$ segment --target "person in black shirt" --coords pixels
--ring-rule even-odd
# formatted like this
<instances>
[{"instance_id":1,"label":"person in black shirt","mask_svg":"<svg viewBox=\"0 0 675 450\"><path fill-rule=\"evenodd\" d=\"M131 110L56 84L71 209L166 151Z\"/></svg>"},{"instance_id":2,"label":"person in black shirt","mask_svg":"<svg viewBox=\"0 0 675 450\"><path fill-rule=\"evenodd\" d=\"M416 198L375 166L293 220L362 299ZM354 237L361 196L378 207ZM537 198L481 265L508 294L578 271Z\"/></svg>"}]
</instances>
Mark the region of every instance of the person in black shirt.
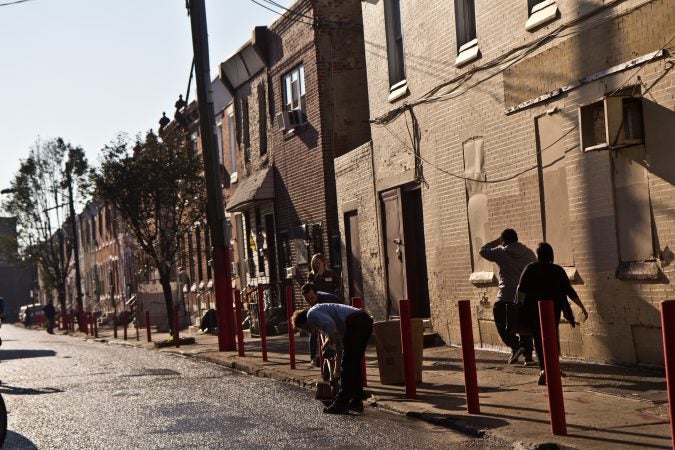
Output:
<instances>
[{"instance_id":1,"label":"person in black shirt","mask_svg":"<svg viewBox=\"0 0 675 450\"><path fill-rule=\"evenodd\" d=\"M521 276L517 291L518 302L524 302L524 312L532 330L535 348L540 368L539 385L546 384L538 305L539 301L553 300L555 305L556 334L558 331L561 312L569 308L568 297L581 308L584 322L588 317L588 312L570 283L567 275L563 268L553 263L554 256L552 247L546 243L540 243L536 251L537 261L527 265Z\"/></svg>"},{"instance_id":2,"label":"person in black shirt","mask_svg":"<svg viewBox=\"0 0 675 450\"><path fill-rule=\"evenodd\" d=\"M47 304L43 307L43 312L45 317L47 321L47 332L50 334L54 334L53 327L54 329L54 322L56 314L56 311L51 300L49 300Z\"/></svg>"}]
</instances>

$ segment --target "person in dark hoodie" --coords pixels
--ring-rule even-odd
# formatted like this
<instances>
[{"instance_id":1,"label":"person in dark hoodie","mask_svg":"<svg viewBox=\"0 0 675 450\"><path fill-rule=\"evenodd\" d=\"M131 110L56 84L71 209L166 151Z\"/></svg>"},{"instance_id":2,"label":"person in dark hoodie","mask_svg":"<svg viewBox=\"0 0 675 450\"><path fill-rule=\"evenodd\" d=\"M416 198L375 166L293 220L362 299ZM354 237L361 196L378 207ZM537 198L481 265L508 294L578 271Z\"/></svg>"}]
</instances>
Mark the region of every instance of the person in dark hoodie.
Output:
<instances>
[{"instance_id":1,"label":"person in dark hoodie","mask_svg":"<svg viewBox=\"0 0 675 450\"><path fill-rule=\"evenodd\" d=\"M518 241L518 236L515 230L509 228L504 230L498 238L480 247L479 254L486 260L496 263L499 269L499 290L496 301L493 307L493 316L497 330L504 344L511 348L511 355L508 361L509 365L517 362L521 355L525 355L525 365L533 364L532 354L533 350L532 335L518 335L506 329L506 304L516 302L517 287L522 273L527 265L537 260L533 251Z\"/></svg>"}]
</instances>

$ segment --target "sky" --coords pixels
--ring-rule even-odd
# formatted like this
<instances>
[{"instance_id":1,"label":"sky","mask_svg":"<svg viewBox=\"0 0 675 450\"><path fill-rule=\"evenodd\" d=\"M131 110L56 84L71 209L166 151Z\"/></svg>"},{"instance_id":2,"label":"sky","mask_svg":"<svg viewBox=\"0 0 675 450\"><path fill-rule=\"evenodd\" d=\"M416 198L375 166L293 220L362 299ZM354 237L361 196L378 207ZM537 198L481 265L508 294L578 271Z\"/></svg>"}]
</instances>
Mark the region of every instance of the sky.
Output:
<instances>
[{"instance_id":1,"label":"sky","mask_svg":"<svg viewBox=\"0 0 675 450\"><path fill-rule=\"evenodd\" d=\"M131 136L156 128L163 111L171 118L178 95L186 92L192 59L191 31L184 0L27 0L12 5L12 0L0 0L0 89L2 93L0 111L0 189L5 189L37 139L44 140L60 137L74 145L83 147L91 165L97 163L99 151L121 132ZM254 25L270 25L279 16L250 0L206 0L211 72L216 77L219 64L250 39ZM189 99L195 99L196 87L193 80ZM284 7L292 4L292 0L275 0ZM282 12L263 0L255 1Z\"/></svg>"}]
</instances>

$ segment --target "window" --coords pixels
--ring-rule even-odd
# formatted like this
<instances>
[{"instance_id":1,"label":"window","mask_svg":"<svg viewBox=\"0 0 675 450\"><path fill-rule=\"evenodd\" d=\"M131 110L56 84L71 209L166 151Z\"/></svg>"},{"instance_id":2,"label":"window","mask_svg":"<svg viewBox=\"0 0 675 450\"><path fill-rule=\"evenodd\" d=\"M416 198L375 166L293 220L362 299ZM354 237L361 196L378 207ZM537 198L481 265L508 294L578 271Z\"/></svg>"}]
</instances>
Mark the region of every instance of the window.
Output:
<instances>
[{"instance_id":1,"label":"window","mask_svg":"<svg viewBox=\"0 0 675 450\"><path fill-rule=\"evenodd\" d=\"M193 153L196 157L198 154L198 133L199 132L195 131L191 134L190 139L193 152Z\"/></svg>"},{"instance_id":2,"label":"window","mask_svg":"<svg viewBox=\"0 0 675 450\"><path fill-rule=\"evenodd\" d=\"M267 130L266 97L266 92L264 84L260 83L257 88L258 108L259 141L259 151L261 157L267 154Z\"/></svg>"},{"instance_id":3,"label":"window","mask_svg":"<svg viewBox=\"0 0 675 450\"><path fill-rule=\"evenodd\" d=\"M305 94L304 65L300 65L287 74L283 78L283 93L284 109L289 112L298 109L303 112L305 112L304 98Z\"/></svg>"},{"instance_id":4,"label":"window","mask_svg":"<svg viewBox=\"0 0 675 450\"><path fill-rule=\"evenodd\" d=\"M230 113L228 116L228 126L229 142L230 164L230 172L231 182L236 182L237 178L237 162L236 158L237 154L236 135L235 121L234 114Z\"/></svg>"},{"instance_id":5,"label":"window","mask_svg":"<svg viewBox=\"0 0 675 450\"><path fill-rule=\"evenodd\" d=\"M556 20L559 16L559 12L555 0L528 0L528 19L524 28L528 31L532 31L547 23Z\"/></svg>"},{"instance_id":6,"label":"window","mask_svg":"<svg viewBox=\"0 0 675 450\"><path fill-rule=\"evenodd\" d=\"M476 23L475 4L474 0L455 0L455 11L457 55L455 62L455 67L460 67L479 58L480 54L478 46L476 27Z\"/></svg>"},{"instance_id":7,"label":"window","mask_svg":"<svg viewBox=\"0 0 675 450\"><path fill-rule=\"evenodd\" d=\"M387 54L389 70L389 82L392 89L399 83L405 80L405 74L402 27L400 4L400 0L388 0L384 2L385 16L385 21L387 44Z\"/></svg>"},{"instance_id":8,"label":"window","mask_svg":"<svg viewBox=\"0 0 675 450\"><path fill-rule=\"evenodd\" d=\"M456 25L457 47L459 52L464 45L476 39L475 5L474 0L455 0L455 19Z\"/></svg>"},{"instance_id":9,"label":"window","mask_svg":"<svg viewBox=\"0 0 675 450\"><path fill-rule=\"evenodd\" d=\"M276 117L278 126L281 131L289 132L298 126L306 123L305 85L304 74L304 66L300 65L282 77L283 109ZM261 140L261 155L266 153L266 143ZM264 105L260 104L260 109L264 112ZM261 128L261 137L263 135ZM263 143L265 147L263 152Z\"/></svg>"},{"instance_id":10,"label":"window","mask_svg":"<svg viewBox=\"0 0 675 450\"><path fill-rule=\"evenodd\" d=\"M533 12L533 8L538 4L544 2L541 0L528 0L528 15L531 15Z\"/></svg>"},{"instance_id":11,"label":"window","mask_svg":"<svg viewBox=\"0 0 675 450\"><path fill-rule=\"evenodd\" d=\"M249 106L247 97L241 100L242 120L242 131L243 135L244 155L244 160L245 164L250 163L250 129Z\"/></svg>"},{"instance_id":12,"label":"window","mask_svg":"<svg viewBox=\"0 0 675 450\"><path fill-rule=\"evenodd\" d=\"M219 120L216 124L216 128L215 132L216 136L216 147L215 151L217 152L218 158L218 163L222 165L223 163L223 150L222 127L222 120Z\"/></svg>"}]
</instances>

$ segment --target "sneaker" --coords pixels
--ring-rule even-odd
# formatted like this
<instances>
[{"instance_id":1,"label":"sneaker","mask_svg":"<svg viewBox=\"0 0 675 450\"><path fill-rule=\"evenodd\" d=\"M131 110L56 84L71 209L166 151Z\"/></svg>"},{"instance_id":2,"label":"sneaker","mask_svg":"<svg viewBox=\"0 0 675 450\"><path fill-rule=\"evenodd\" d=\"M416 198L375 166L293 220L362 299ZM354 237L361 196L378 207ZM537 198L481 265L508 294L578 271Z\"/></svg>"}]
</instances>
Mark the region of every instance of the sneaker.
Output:
<instances>
[{"instance_id":1,"label":"sneaker","mask_svg":"<svg viewBox=\"0 0 675 450\"><path fill-rule=\"evenodd\" d=\"M358 399L354 398L356 399L352 399L347 408L351 411L358 412L360 413L364 411L364 404L362 400Z\"/></svg>"},{"instance_id":2,"label":"sneaker","mask_svg":"<svg viewBox=\"0 0 675 450\"><path fill-rule=\"evenodd\" d=\"M323 408L323 413L328 414L349 414L349 405L341 401L336 400L330 406Z\"/></svg>"},{"instance_id":3,"label":"sneaker","mask_svg":"<svg viewBox=\"0 0 675 450\"><path fill-rule=\"evenodd\" d=\"M546 379L545 372L543 369L540 373L538 380L538 385L546 385Z\"/></svg>"},{"instance_id":4,"label":"sneaker","mask_svg":"<svg viewBox=\"0 0 675 450\"><path fill-rule=\"evenodd\" d=\"M519 357L523 354L525 350L523 348L519 348L512 351L512 354L508 361L508 364L512 364L518 361Z\"/></svg>"},{"instance_id":5,"label":"sneaker","mask_svg":"<svg viewBox=\"0 0 675 450\"><path fill-rule=\"evenodd\" d=\"M320 366L320 362L319 362L318 358L312 358L309 363L308 366L308 368L318 367Z\"/></svg>"},{"instance_id":6,"label":"sneaker","mask_svg":"<svg viewBox=\"0 0 675 450\"><path fill-rule=\"evenodd\" d=\"M526 366L531 366L535 364L535 363L532 357L531 356L529 357L525 357L525 359L523 365Z\"/></svg>"}]
</instances>

